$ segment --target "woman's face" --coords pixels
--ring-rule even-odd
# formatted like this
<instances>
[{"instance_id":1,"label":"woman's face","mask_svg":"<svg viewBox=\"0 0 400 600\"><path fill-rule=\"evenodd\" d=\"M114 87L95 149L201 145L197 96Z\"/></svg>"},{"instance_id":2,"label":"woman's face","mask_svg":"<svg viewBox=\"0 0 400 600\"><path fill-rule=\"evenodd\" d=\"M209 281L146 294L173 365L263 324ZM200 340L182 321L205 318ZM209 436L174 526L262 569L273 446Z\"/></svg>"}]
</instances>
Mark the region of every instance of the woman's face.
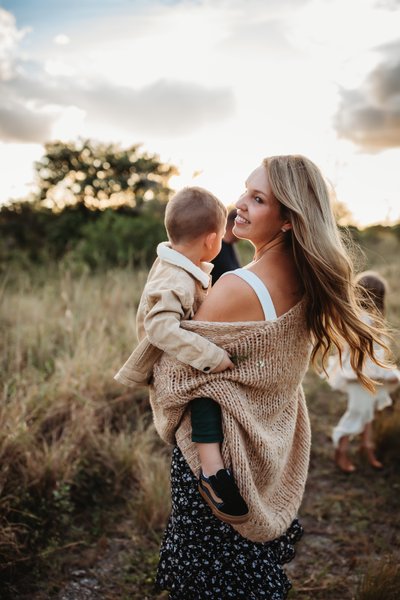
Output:
<instances>
[{"instance_id":1,"label":"woman's face","mask_svg":"<svg viewBox=\"0 0 400 600\"><path fill-rule=\"evenodd\" d=\"M281 205L273 196L269 182L267 170L263 165L254 170L250 175L246 182L246 190L241 196L236 204L237 212L233 233L239 238L250 240L256 247L264 244L274 239L288 222L289 221L281 216Z\"/></svg>"}]
</instances>

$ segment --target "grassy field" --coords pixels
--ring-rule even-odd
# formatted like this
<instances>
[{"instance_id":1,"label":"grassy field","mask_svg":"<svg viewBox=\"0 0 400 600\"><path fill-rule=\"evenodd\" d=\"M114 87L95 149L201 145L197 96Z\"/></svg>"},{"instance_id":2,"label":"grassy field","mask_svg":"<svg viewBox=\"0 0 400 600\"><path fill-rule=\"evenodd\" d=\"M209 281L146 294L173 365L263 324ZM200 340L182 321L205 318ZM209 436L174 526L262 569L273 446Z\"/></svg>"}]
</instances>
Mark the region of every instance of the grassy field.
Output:
<instances>
[{"instance_id":1,"label":"grassy field","mask_svg":"<svg viewBox=\"0 0 400 600\"><path fill-rule=\"evenodd\" d=\"M5 272L0 284L0 364L1 390L0 413L0 595L2 599L66 600L101 599L153 599L165 597L154 592L152 584L160 539L169 510L169 449L159 441L153 429L145 393L132 394L113 381L113 375L135 344L134 329L135 311L146 273L116 270L95 274L53 266L47 270L37 269ZM313 440L310 474L300 516L306 530L295 560L286 567L294 585L290 598L324 600L392 600L390 589L400 590L400 475L398 458L400 447L400 405L398 392L393 407L380 416L375 425L379 453L386 466L381 473L373 472L353 448L358 471L349 477L334 469L329 433L344 409L345 397L333 391L310 370L304 383L312 420ZM400 288L399 241L389 236L373 241L366 248L366 266L376 268L389 280L388 317L393 327L400 329ZM399 346L393 347L398 358Z\"/></svg>"}]
</instances>

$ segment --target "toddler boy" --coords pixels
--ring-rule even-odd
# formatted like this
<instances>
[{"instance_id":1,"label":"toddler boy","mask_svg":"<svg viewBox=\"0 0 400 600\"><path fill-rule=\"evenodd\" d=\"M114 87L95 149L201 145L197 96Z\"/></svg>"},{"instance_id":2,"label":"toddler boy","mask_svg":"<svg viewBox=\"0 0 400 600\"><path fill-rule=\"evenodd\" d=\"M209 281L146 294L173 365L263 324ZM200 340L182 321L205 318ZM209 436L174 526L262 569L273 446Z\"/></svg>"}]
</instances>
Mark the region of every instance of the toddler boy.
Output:
<instances>
[{"instance_id":1,"label":"toddler boy","mask_svg":"<svg viewBox=\"0 0 400 600\"><path fill-rule=\"evenodd\" d=\"M150 271L137 311L137 331L139 344L123 366L115 376L116 380L130 387L147 384L151 378L154 365L161 353L165 352L182 362L206 373L216 373L235 367L227 352L202 336L179 327L182 320L192 318L204 299L210 286L210 273L213 267L210 261L219 253L226 226L227 210L223 203L207 190L197 187L187 187L176 194L166 205L165 224L169 240L158 245L157 258ZM223 437L219 405L210 398L198 398L191 402L192 440L197 443L202 470L199 482L199 491L216 516L227 523L240 523L248 520L248 509L229 471L224 468L220 448Z\"/></svg>"}]
</instances>

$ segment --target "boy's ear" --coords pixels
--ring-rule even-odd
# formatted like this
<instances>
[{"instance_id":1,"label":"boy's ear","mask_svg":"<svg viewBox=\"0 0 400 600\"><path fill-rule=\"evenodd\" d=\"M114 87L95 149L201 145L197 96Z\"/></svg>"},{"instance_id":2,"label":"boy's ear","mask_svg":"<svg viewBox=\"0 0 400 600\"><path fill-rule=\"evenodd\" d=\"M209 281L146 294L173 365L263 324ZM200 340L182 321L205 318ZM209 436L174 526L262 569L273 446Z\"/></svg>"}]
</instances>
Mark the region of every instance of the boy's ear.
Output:
<instances>
[{"instance_id":1,"label":"boy's ear","mask_svg":"<svg viewBox=\"0 0 400 600\"><path fill-rule=\"evenodd\" d=\"M207 249L211 249L214 243L217 236L217 232L213 232L208 234L207 235L205 238L205 244L207 248Z\"/></svg>"}]
</instances>

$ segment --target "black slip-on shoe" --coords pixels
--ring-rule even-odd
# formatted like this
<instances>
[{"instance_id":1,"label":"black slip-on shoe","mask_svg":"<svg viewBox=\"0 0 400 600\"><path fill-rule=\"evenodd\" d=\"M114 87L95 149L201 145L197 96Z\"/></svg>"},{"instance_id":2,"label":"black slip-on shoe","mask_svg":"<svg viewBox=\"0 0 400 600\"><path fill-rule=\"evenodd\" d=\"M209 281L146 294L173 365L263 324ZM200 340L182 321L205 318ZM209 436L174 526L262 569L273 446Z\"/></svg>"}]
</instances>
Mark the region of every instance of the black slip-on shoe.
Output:
<instances>
[{"instance_id":1,"label":"black slip-on shoe","mask_svg":"<svg viewBox=\"0 0 400 600\"><path fill-rule=\"evenodd\" d=\"M222 521L231 524L238 524L245 523L249 518L249 513L247 504L241 495L232 475L228 469L221 469L214 475L207 477L201 472L198 485L199 491L205 501L210 507L213 513Z\"/></svg>"}]
</instances>

